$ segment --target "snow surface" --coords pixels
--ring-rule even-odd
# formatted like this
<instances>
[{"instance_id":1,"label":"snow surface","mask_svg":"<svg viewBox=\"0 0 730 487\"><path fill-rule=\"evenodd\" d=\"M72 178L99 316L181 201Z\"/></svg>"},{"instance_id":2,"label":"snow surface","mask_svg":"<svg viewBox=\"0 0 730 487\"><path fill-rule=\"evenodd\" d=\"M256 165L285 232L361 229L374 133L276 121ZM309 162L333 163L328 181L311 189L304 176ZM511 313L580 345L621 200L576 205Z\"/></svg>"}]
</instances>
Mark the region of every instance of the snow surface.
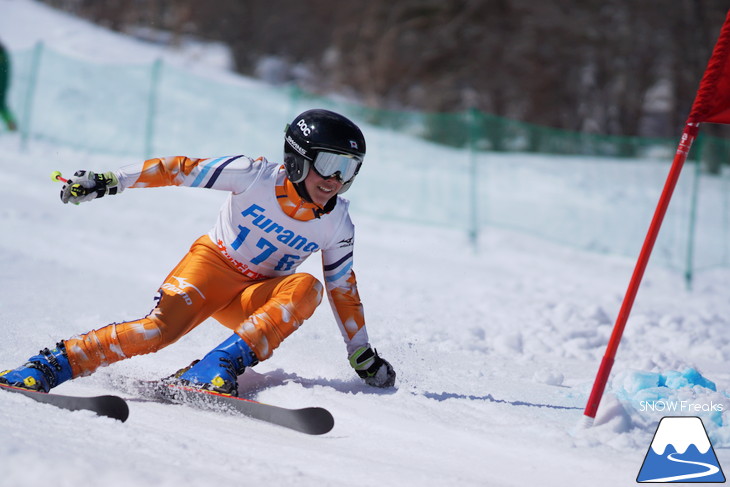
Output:
<instances>
[{"instance_id":1,"label":"snow surface","mask_svg":"<svg viewBox=\"0 0 730 487\"><path fill-rule=\"evenodd\" d=\"M573 485L602 486L633 485L661 416L682 414L702 417L721 464L730 465L730 441L727 361L730 357L728 269L698 274L692 293L685 290L681 274L650 264L634 307L596 423L590 429L579 429L583 408L634 265L634 259L586 253L504 230L489 229L474 250L462 232L375 219L355 212L358 237L355 264L372 342L399 372L396 391L368 389L350 370L339 333L326 304L267 361L247 371L239 382L247 397L287 407L324 406L336 416L335 430L321 437L312 437L248 419L130 399L131 418L124 424L84 412L66 412L11 394L0 395L0 486L28 486L51 481L58 486L185 486L239 484L335 486L366 483L370 485L556 486ZM0 166L3 170L0 210L0 368L17 366L40 348L106 323L140 318L150 309L157 286L195 239L212 225L225 193L181 188L136 190L80 206L60 204L57 185L48 176L52 170L111 169L132 161L35 142L24 152L16 135L0 137ZM83 52L91 56L153 58L143 43L116 35L26 0L0 0L0 36L11 48L41 37L55 48ZM228 330L209 320L181 340L155 355L136 357L59 387L59 393L91 395L116 392L116 383L125 377L158 378L189 363L228 336ZM316 257L301 268L321 277Z\"/></svg>"}]
</instances>

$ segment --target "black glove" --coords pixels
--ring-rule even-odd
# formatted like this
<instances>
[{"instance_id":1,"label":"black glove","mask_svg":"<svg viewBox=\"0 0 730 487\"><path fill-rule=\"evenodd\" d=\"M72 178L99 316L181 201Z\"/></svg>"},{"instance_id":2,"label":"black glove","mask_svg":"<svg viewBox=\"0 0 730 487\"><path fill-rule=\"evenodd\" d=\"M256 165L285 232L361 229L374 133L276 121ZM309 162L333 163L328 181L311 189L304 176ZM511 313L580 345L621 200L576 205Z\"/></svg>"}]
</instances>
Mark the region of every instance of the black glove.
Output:
<instances>
[{"instance_id":1,"label":"black glove","mask_svg":"<svg viewBox=\"0 0 730 487\"><path fill-rule=\"evenodd\" d=\"M77 204L101 197L107 194L113 195L120 192L119 181L113 172L99 173L99 174L89 171L80 170L75 172L73 177L66 182L61 190L60 197L64 204L71 202Z\"/></svg>"},{"instance_id":2,"label":"black glove","mask_svg":"<svg viewBox=\"0 0 730 487\"><path fill-rule=\"evenodd\" d=\"M384 388L393 387L396 379L396 374L391 364L382 358L369 346L362 346L350 355L349 360L351 365L359 376L370 386Z\"/></svg>"}]
</instances>

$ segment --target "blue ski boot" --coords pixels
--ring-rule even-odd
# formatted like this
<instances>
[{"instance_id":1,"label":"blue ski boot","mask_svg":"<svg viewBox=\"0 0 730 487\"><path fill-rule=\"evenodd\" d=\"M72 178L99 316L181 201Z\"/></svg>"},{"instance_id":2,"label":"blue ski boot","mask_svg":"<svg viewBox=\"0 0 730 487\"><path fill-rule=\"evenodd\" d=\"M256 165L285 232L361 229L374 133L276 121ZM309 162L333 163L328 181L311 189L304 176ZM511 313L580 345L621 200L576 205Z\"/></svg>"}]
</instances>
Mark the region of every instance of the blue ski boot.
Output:
<instances>
[{"instance_id":1,"label":"blue ski boot","mask_svg":"<svg viewBox=\"0 0 730 487\"><path fill-rule=\"evenodd\" d=\"M246 342L234 333L234 334L199 360L192 362L190 366L180 370L165 380L171 382L178 382L195 387L237 397L238 393L238 386L237 377L244 373L246 367L256 365L258 361L255 355Z\"/></svg>"},{"instance_id":2,"label":"blue ski boot","mask_svg":"<svg viewBox=\"0 0 730 487\"><path fill-rule=\"evenodd\" d=\"M0 383L8 385L47 393L52 388L72 378L72 372L63 342L59 342L55 348L51 350L47 348L40 351L38 355L32 357L23 365L15 369L0 372Z\"/></svg>"}]
</instances>

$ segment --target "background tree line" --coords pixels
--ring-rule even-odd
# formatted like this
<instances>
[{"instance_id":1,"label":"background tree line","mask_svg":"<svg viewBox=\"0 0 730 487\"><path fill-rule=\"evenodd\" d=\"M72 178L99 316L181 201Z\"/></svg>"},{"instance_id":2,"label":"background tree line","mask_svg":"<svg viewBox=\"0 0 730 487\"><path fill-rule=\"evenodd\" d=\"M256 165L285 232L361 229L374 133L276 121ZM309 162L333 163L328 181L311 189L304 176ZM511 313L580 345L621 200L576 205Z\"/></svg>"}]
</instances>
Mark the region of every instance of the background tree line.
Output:
<instances>
[{"instance_id":1,"label":"background tree line","mask_svg":"<svg viewBox=\"0 0 730 487\"><path fill-rule=\"evenodd\" d=\"M140 26L224 42L231 47L236 70L247 75L263 75L275 81L295 83L307 91L341 94L371 107L453 113L469 108L532 123L576 131L617 135L676 136L685 121L703 71L730 5L730 0L558 0L547 2L528 0L304 0L217 0L213 3L189 0L46 0L50 4L120 31L130 31Z\"/></svg>"}]
</instances>

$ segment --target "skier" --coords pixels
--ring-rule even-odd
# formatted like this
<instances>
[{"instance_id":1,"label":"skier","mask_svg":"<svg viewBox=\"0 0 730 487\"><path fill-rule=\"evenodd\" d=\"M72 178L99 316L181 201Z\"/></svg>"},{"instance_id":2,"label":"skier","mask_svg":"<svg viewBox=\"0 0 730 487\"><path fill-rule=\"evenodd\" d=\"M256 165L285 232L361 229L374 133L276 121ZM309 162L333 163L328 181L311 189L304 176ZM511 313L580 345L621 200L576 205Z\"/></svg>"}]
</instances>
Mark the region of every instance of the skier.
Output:
<instances>
[{"instance_id":1,"label":"skier","mask_svg":"<svg viewBox=\"0 0 730 487\"><path fill-rule=\"evenodd\" d=\"M231 192L210 232L196 240L159 289L155 308L144 318L130 322L114 323L58 343L55 348L42 350L20 367L0 373L0 382L45 392L67 380L93 373L97 368L132 356L154 352L172 344L210 316L235 332L202 358L165 379L230 395L238 396L237 377L247 368L269 358L280 343L311 316L323 297L323 285L310 274L294 272L313 253L321 250L325 286L336 321L343 336L351 366L367 384L377 387L393 387L396 375L391 365L370 346L353 268L354 226L348 214L348 201L338 196L349 189L360 169L365 153L365 140L359 128L344 116L317 108L298 115L285 131L284 165L240 155L202 159L179 156L154 159L102 174L80 170L62 187L61 198L64 203L81 203L108 195L116 195L127 189L175 185L217 189Z\"/></svg>"}]
</instances>

